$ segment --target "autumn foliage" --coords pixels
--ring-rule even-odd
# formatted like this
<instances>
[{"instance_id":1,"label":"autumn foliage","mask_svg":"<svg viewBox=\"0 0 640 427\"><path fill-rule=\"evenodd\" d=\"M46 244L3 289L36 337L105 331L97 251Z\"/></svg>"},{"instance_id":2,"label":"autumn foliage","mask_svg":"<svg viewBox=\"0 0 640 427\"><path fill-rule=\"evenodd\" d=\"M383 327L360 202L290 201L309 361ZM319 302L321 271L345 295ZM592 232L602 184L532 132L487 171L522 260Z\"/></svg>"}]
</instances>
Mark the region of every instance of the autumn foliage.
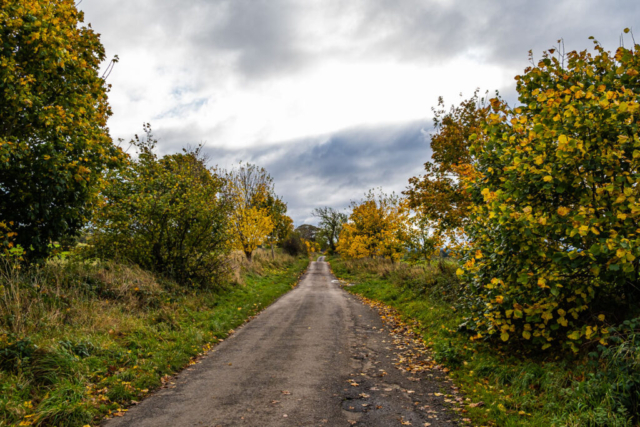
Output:
<instances>
[{"instance_id":1,"label":"autumn foliage","mask_svg":"<svg viewBox=\"0 0 640 427\"><path fill-rule=\"evenodd\" d=\"M462 228L467 222L473 203L470 195L465 186L465 180L470 178L474 171L472 164L472 155L469 149L471 135L479 132L482 124L488 113L484 98L479 97L477 90L471 98L463 101L457 106L446 109L443 98L438 99L438 108L434 108L434 131L430 143L432 154L431 159L425 163L425 172L422 176L410 178L409 186L405 192L410 207L417 212L420 219L416 225L425 230L425 223L436 234L436 238L453 242L459 241Z\"/></svg>"},{"instance_id":2,"label":"autumn foliage","mask_svg":"<svg viewBox=\"0 0 640 427\"><path fill-rule=\"evenodd\" d=\"M476 175L465 183L475 203L466 230L471 245L464 255L460 276L468 285L467 303L473 313L465 325L479 339L489 335L498 336L503 340L529 342L544 349L559 341L577 351L580 345L597 340L606 343L609 320L620 320L634 312L639 296L638 263L640 248L638 221L640 214L638 183L640 179L640 136L638 130L638 115L640 111L640 45L630 49L621 47L612 55L596 43L594 53L574 51L562 56L547 51L539 63L517 78L520 105L512 109L499 99L492 99L491 111L479 132L470 137Z\"/></svg>"},{"instance_id":3,"label":"autumn foliage","mask_svg":"<svg viewBox=\"0 0 640 427\"><path fill-rule=\"evenodd\" d=\"M356 259L370 257L379 257L394 260L401 259L406 249L405 242L406 238L407 214L406 206L397 196L381 193L377 195L371 190L363 201L352 203L352 212L347 222L343 226L336 249L343 257Z\"/></svg>"},{"instance_id":4,"label":"autumn foliage","mask_svg":"<svg viewBox=\"0 0 640 427\"><path fill-rule=\"evenodd\" d=\"M264 168L249 164L240 164L237 169L228 172L226 179L225 197L229 199L233 207L229 220L230 241L234 249L241 250L245 255L250 262L254 250L260 245L264 243L275 227L267 206L267 197L272 190L273 181Z\"/></svg>"},{"instance_id":5,"label":"autumn foliage","mask_svg":"<svg viewBox=\"0 0 640 427\"><path fill-rule=\"evenodd\" d=\"M107 100L108 86L98 73L101 62L105 59L105 52L97 34L90 27L82 26L83 14L77 11L74 0L45 2L36 0L0 0L0 222L11 229L11 242L21 246L30 260L40 260L50 254L52 241L77 233L90 217L97 201L102 171L117 165L122 159L120 150L113 145L106 127L107 117L111 114Z\"/></svg>"}]
</instances>

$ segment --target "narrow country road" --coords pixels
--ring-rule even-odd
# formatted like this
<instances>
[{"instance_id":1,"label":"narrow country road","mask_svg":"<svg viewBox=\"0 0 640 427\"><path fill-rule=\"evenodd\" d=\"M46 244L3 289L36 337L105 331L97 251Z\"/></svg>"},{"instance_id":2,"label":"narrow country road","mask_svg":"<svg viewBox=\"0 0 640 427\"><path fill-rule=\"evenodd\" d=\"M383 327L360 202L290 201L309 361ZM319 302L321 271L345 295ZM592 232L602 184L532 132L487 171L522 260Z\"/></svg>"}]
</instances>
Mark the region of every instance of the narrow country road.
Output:
<instances>
[{"instance_id":1,"label":"narrow country road","mask_svg":"<svg viewBox=\"0 0 640 427\"><path fill-rule=\"evenodd\" d=\"M109 427L128 426L142 427L179 426L402 426L444 426L457 425L457 417L443 400L453 385L441 374L421 373L420 379L393 366L399 357L377 312L340 288L327 263L321 257L318 262L312 262L299 285L219 345L199 362L177 376L172 386L161 390L128 411L125 416L108 420L103 424Z\"/></svg>"}]
</instances>

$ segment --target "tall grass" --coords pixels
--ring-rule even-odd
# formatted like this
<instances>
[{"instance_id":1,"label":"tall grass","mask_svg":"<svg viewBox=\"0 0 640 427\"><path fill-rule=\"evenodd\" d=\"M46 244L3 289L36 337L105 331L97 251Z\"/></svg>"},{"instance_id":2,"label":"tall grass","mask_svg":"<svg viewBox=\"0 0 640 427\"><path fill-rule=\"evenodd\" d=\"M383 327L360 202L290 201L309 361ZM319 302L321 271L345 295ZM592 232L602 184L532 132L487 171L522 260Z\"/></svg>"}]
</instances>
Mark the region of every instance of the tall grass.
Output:
<instances>
[{"instance_id":1,"label":"tall grass","mask_svg":"<svg viewBox=\"0 0 640 427\"><path fill-rule=\"evenodd\" d=\"M185 288L166 278L145 271L137 267L110 261L83 261L72 258L26 269L6 263L0 267L0 427L11 425L82 425L96 423L102 415L116 412L162 384L164 377L181 369L240 324L292 287L306 265L306 259L296 258L277 252L272 259L270 251L259 251L250 265L233 257L228 260L235 278L217 290L197 290Z\"/></svg>"}]
</instances>

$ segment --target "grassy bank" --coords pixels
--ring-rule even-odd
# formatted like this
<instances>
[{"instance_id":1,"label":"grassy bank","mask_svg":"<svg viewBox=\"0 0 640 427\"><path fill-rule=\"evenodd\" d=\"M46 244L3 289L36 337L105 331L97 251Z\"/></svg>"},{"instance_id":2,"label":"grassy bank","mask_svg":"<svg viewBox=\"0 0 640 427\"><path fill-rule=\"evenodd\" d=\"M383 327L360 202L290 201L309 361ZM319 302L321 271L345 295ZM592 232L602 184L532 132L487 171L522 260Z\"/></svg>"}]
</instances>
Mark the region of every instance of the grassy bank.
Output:
<instances>
[{"instance_id":1,"label":"grassy bank","mask_svg":"<svg viewBox=\"0 0 640 427\"><path fill-rule=\"evenodd\" d=\"M386 304L396 309L406 318L419 321L421 333L434 354L435 359L450 369L450 375L462 389L466 398L465 416L470 417L474 425L531 426L563 425L574 426L637 426L637 414L628 409L636 407L640 395L639 353L635 342L609 349L602 353L583 354L578 356L550 353L537 357L519 353L515 350L485 343L472 343L464 333L458 332L458 326L465 316L456 302L459 286L455 274L455 263L437 262L424 266L411 266L401 263L394 264L378 260L347 261L335 257L328 259L336 276L356 285L346 288L351 292Z\"/></svg>"},{"instance_id":2,"label":"grassy bank","mask_svg":"<svg viewBox=\"0 0 640 427\"><path fill-rule=\"evenodd\" d=\"M50 425L71 426L96 425L104 415L121 415L127 406L138 401L167 381L168 376L187 366L236 328L294 286L309 261L280 254L273 261L269 253L257 253L251 266L236 259L233 282L216 291L185 291L171 282L136 268L111 262L84 263L77 261L51 262L40 268L28 271L14 270L0 278L0 426L17 425Z\"/></svg>"}]
</instances>

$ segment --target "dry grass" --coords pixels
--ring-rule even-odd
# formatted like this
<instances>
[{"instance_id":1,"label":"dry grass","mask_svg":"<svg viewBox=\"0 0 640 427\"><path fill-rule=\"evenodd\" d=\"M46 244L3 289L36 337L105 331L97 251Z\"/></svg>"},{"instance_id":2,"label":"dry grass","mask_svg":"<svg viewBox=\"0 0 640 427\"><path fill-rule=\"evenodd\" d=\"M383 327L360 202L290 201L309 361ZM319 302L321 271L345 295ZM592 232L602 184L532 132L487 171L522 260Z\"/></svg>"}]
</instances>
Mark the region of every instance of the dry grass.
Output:
<instances>
[{"instance_id":1,"label":"dry grass","mask_svg":"<svg viewBox=\"0 0 640 427\"><path fill-rule=\"evenodd\" d=\"M98 332L135 330L138 322L138 314L150 307L158 308L175 285L135 266L129 266L110 261L76 262L50 262L43 266L31 268L27 272L17 264L0 266L0 330L17 335L29 335L43 328L60 329L71 326L89 333ZM290 266L296 259L280 250L275 250L273 256L270 250L257 249L250 264L241 251L233 252L229 258L232 285L244 285L248 273L261 276Z\"/></svg>"},{"instance_id":2,"label":"dry grass","mask_svg":"<svg viewBox=\"0 0 640 427\"><path fill-rule=\"evenodd\" d=\"M165 291L154 275L133 266L127 266L106 261L97 263L67 263L55 262L25 270L18 265L5 265L0 268L0 328L15 335L28 335L44 328L53 329L63 329L70 325L87 330L87 332L102 330L109 325L122 321L122 312L133 315L146 307L158 305L158 300ZM117 308L110 303L115 301L119 304Z\"/></svg>"},{"instance_id":3,"label":"dry grass","mask_svg":"<svg viewBox=\"0 0 640 427\"><path fill-rule=\"evenodd\" d=\"M366 258L353 260L341 260L341 266L348 274L369 275L389 281L398 287L422 294L428 294L446 301L454 299L458 293L461 285L455 273L458 266L455 260L446 258L436 258L429 263L411 264L403 262L393 262L387 259L377 258Z\"/></svg>"},{"instance_id":4,"label":"dry grass","mask_svg":"<svg viewBox=\"0 0 640 427\"><path fill-rule=\"evenodd\" d=\"M281 269L294 262L295 257L287 254L280 249L275 249L272 255L271 249L265 249L259 248L254 251L251 262L248 261L242 251L235 251L230 254L229 259L232 281L235 285L244 285L244 276L247 274L253 274L262 275L273 270Z\"/></svg>"}]
</instances>

